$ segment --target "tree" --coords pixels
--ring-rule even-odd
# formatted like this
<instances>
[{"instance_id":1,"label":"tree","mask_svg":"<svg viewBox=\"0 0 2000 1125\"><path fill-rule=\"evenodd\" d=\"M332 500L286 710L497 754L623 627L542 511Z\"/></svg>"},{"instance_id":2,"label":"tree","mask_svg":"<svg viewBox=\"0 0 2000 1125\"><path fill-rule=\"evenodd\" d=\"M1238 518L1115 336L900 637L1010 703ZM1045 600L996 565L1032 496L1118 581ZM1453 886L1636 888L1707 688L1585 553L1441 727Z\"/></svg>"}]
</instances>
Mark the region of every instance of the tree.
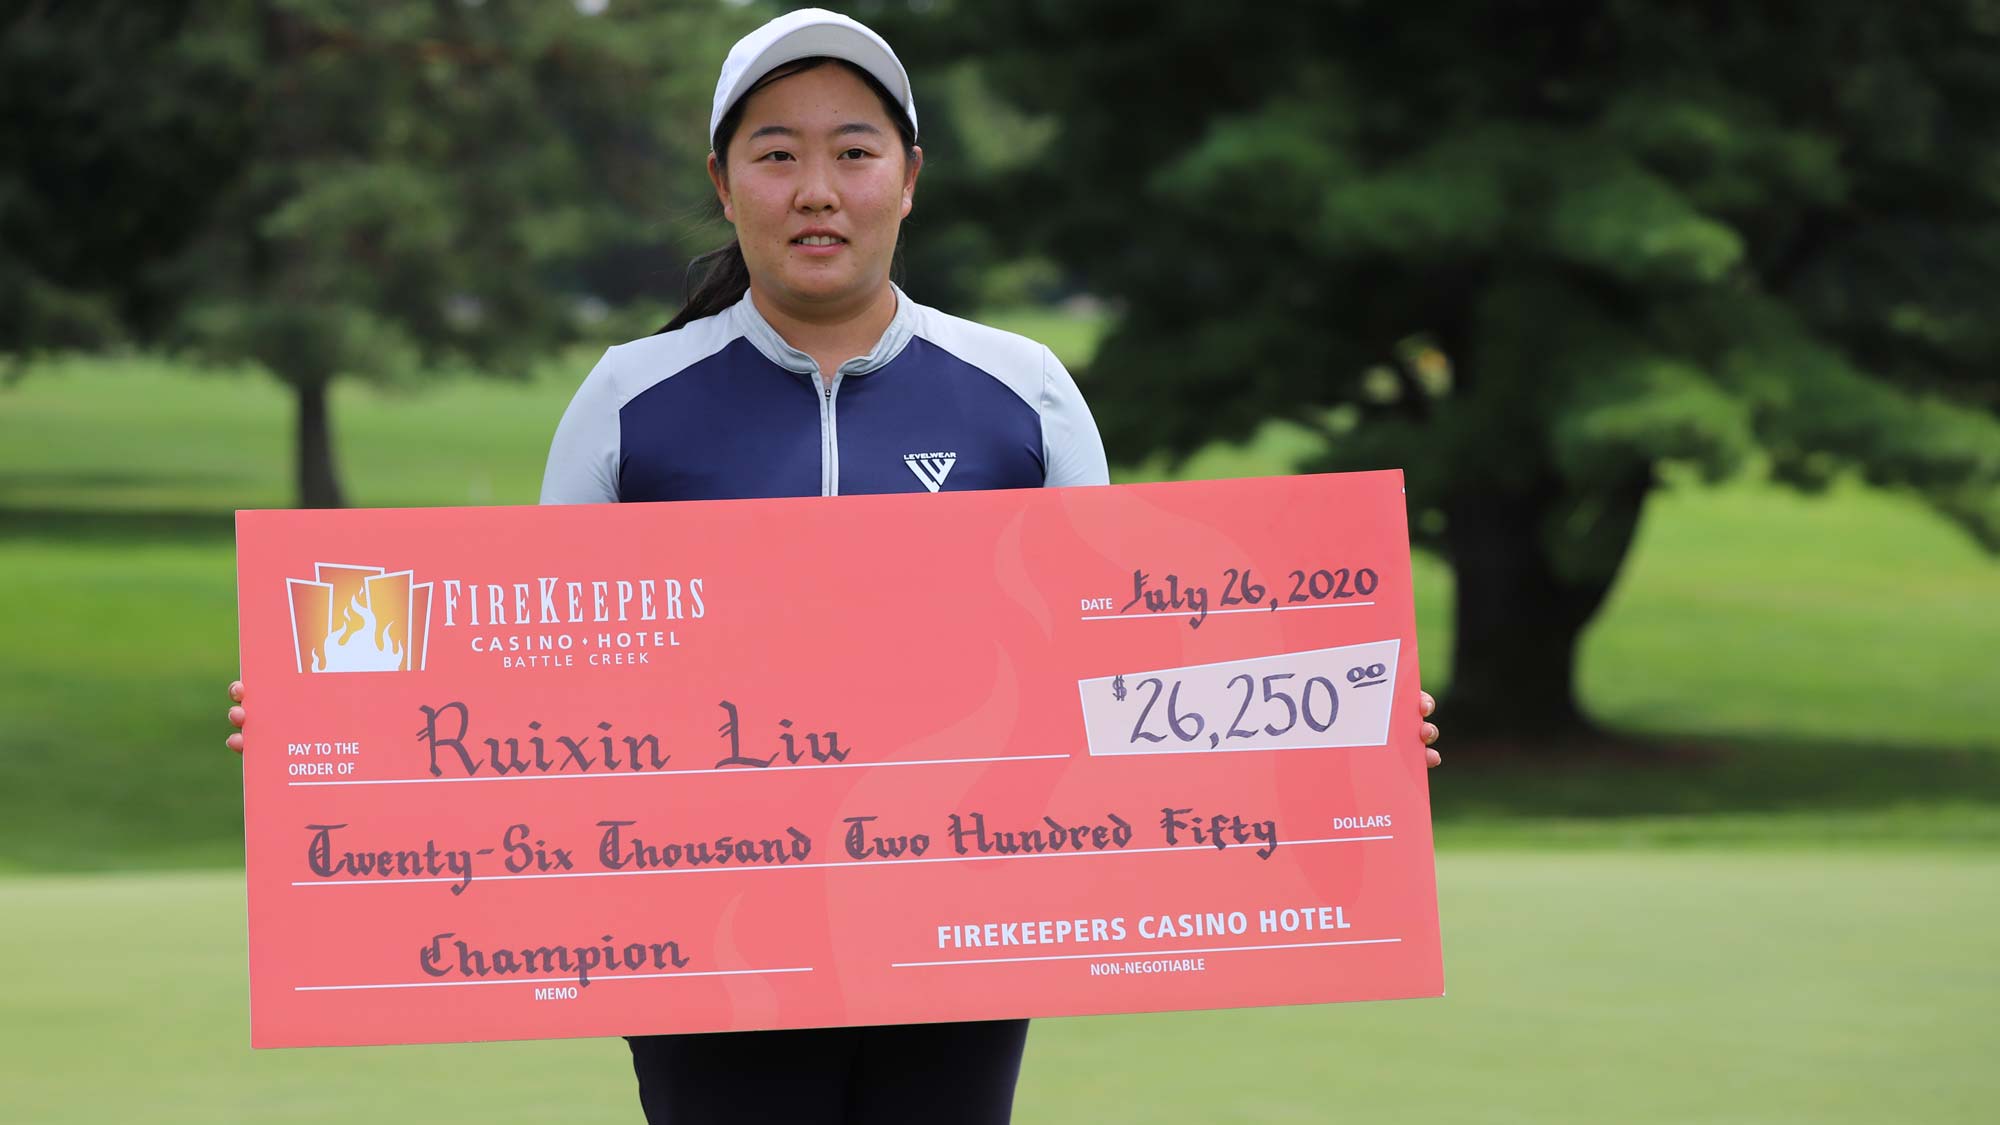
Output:
<instances>
[{"instance_id":1,"label":"tree","mask_svg":"<svg viewBox=\"0 0 2000 1125\"><path fill-rule=\"evenodd\" d=\"M1974 0L1914 4L1540 3L1318 4L1246 13L1226 5L1046 1L958 7L932 25L1018 105L1055 123L1054 136L988 213L1022 244L1039 245L1124 308L1085 385L1115 457L1175 454L1288 417L1323 432L1330 452L1303 469L1404 466L1416 537L1443 550L1459 575L1451 713L1473 729L1547 733L1583 724L1571 687L1576 640L1612 585L1662 464L1683 461L1717 478L1759 457L1783 480L1808 487L1854 465L1875 482L1913 487L1991 546L2000 547L1999 321L1986 308L2000 287L2000 11Z\"/></svg>"},{"instance_id":2,"label":"tree","mask_svg":"<svg viewBox=\"0 0 2000 1125\"><path fill-rule=\"evenodd\" d=\"M679 291L683 230L668 222L708 192L701 169L713 61L752 16L714 6L549 4L525 0L239 0L210 4L182 50L230 60L244 88L249 156L178 275L188 296L179 336L213 359L253 359L298 395L298 491L303 506L338 506L342 501L328 421L327 388L339 376L400 381L450 369L517 375L534 359L585 331L607 281L618 299L644 288L624 261L656 254L660 294Z\"/></svg>"},{"instance_id":3,"label":"tree","mask_svg":"<svg viewBox=\"0 0 2000 1125\"><path fill-rule=\"evenodd\" d=\"M173 314L173 293L159 271L183 251L209 216L214 197L240 170L248 140L235 108L246 93L234 72L220 61L177 48L195 6L188 0L135 5L114 0L77 0L73 3L20 5L5 18L0 40L0 150L13 155L0 168L0 353L18 357L46 349L95 346L160 330Z\"/></svg>"}]
</instances>

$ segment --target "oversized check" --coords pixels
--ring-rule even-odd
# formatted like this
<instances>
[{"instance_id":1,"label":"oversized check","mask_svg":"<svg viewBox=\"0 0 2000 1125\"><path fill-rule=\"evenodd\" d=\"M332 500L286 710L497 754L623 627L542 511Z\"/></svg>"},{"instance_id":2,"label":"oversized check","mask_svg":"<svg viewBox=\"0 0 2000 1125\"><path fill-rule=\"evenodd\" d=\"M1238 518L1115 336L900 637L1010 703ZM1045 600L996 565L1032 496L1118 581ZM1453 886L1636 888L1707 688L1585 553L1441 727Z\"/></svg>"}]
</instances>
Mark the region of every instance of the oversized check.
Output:
<instances>
[{"instance_id":1,"label":"oversized check","mask_svg":"<svg viewBox=\"0 0 2000 1125\"><path fill-rule=\"evenodd\" d=\"M1243 481L963 493L564 507L242 512L237 516L241 652L252 708L244 765L253 1044L268 1047L586 1036L1048 1016L1436 996L1443 988L1402 476L1381 472Z\"/></svg>"}]
</instances>

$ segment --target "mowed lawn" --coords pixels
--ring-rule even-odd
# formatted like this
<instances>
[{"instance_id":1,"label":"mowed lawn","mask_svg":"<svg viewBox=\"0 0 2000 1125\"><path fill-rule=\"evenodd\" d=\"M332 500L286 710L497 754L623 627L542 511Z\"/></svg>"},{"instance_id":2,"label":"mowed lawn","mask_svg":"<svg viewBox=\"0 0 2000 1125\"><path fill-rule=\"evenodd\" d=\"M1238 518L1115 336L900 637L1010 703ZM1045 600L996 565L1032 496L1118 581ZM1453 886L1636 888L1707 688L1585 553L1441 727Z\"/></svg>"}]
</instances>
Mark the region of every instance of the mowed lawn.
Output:
<instances>
[{"instance_id":1,"label":"mowed lawn","mask_svg":"<svg viewBox=\"0 0 2000 1125\"><path fill-rule=\"evenodd\" d=\"M1032 1031L1016 1119L1025 1122L1607 1122L1850 1123L1988 1121L2000 1097L2000 1069L1991 1066L1992 1003L2000 989L1991 936L2000 923L2000 856L1475 852L1440 855L1448 992L1444 1000L1042 1021ZM230 874L163 874L0 879L0 957L16 969L0 997L0 1119L12 1123L427 1122L638 1121L625 1047L619 1040L260 1052L247 1048L241 882Z\"/></svg>"},{"instance_id":2,"label":"mowed lawn","mask_svg":"<svg viewBox=\"0 0 2000 1125\"><path fill-rule=\"evenodd\" d=\"M2000 564L1911 498L1845 485L1811 498L1745 480L1715 489L1678 484L1653 499L1627 570L1582 647L1580 695L1611 736L1600 751L1548 761L1443 720L1448 766L1433 777L1449 997L1436 1001L1039 1022L1032 1035L1019 1121L1867 1122L1988 1120L2000 1094L1989 1059L2000 980L1992 954L2000 894ZM248 1050L241 875L156 868L228 867L240 861L240 785L235 759L222 748L222 687L236 672L231 509L289 504L290 403L270 382L137 360L46 365L0 395L0 873L0 953L17 971L0 996L0 1121L636 1121L624 1047L617 1040L287 1052ZM553 423L591 357L582 355L518 384L458 382L414 393L344 387L335 395L336 434L351 503L375 506L532 502ZM1415 569L1426 683L1448 691L1451 574L1437 559L1419 555ZM1283 472L1299 438L1279 427L1244 449L1211 448L1186 468L1193 476Z\"/></svg>"},{"instance_id":3,"label":"mowed lawn","mask_svg":"<svg viewBox=\"0 0 2000 1125\"><path fill-rule=\"evenodd\" d=\"M1436 810L1444 839L1571 845L1796 840L2000 846L2000 563L1912 498L1849 485L1809 498L1747 480L1716 489L1677 484L1653 498L1625 575L1583 642L1579 686L1586 708L1610 729L1649 740L1640 750L1548 766L1488 756L1482 733L1442 719L1451 766L1439 777ZM236 673L232 509L290 503L290 399L270 380L248 375L200 375L154 360L49 363L0 393L0 706L0 870L65 870L229 864L239 857L240 794L235 759L222 750L224 686ZM406 391L341 385L334 396L336 440L351 503L370 506L531 503L553 425L591 355L547 364L527 382L461 381ZM1426 685L1448 694L1451 580L1447 567L1421 553L1415 564ZM1299 440L1279 429L1246 448L1212 448L1186 468L1197 476L1283 471Z\"/></svg>"}]
</instances>

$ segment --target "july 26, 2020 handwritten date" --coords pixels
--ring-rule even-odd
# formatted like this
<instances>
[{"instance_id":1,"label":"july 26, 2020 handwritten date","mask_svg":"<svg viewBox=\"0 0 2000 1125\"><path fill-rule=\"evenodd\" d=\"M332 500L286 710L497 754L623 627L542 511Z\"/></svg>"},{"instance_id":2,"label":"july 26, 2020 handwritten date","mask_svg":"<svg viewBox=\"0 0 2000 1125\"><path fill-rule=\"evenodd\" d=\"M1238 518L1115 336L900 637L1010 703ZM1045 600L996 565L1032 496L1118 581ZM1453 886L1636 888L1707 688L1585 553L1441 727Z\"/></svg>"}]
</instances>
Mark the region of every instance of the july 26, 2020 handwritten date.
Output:
<instances>
[{"instance_id":1,"label":"july 26, 2020 handwritten date","mask_svg":"<svg viewBox=\"0 0 2000 1125\"><path fill-rule=\"evenodd\" d=\"M1082 598L1082 609L1087 613L1098 610L1106 617L1135 616L1172 616L1188 618L1189 628L1200 628L1212 613L1240 613L1260 610L1303 609L1342 604L1373 605L1367 601L1379 589L1380 575L1373 567L1294 569L1275 587L1256 580L1251 568L1223 568L1219 595L1212 602L1210 584L1183 581L1178 574L1169 572L1157 578L1143 569L1132 570L1130 598L1119 604L1115 597Z\"/></svg>"}]
</instances>

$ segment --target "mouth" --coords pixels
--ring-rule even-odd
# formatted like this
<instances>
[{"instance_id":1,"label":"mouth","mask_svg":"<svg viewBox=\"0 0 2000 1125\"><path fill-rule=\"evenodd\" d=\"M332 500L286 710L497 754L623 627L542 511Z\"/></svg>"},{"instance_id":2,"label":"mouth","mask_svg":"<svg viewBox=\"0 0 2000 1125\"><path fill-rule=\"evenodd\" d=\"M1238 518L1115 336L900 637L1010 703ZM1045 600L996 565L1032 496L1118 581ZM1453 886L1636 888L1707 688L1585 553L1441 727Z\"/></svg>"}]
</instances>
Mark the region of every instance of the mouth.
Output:
<instances>
[{"instance_id":1,"label":"mouth","mask_svg":"<svg viewBox=\"0 0 2000 1125\"><path fill-rule=\"evenodd\" d=\"M809 226L792 237L792 249L809 258L830 258L849 242L835 231L821 226Z\"/></svg>"}]
</instances>

